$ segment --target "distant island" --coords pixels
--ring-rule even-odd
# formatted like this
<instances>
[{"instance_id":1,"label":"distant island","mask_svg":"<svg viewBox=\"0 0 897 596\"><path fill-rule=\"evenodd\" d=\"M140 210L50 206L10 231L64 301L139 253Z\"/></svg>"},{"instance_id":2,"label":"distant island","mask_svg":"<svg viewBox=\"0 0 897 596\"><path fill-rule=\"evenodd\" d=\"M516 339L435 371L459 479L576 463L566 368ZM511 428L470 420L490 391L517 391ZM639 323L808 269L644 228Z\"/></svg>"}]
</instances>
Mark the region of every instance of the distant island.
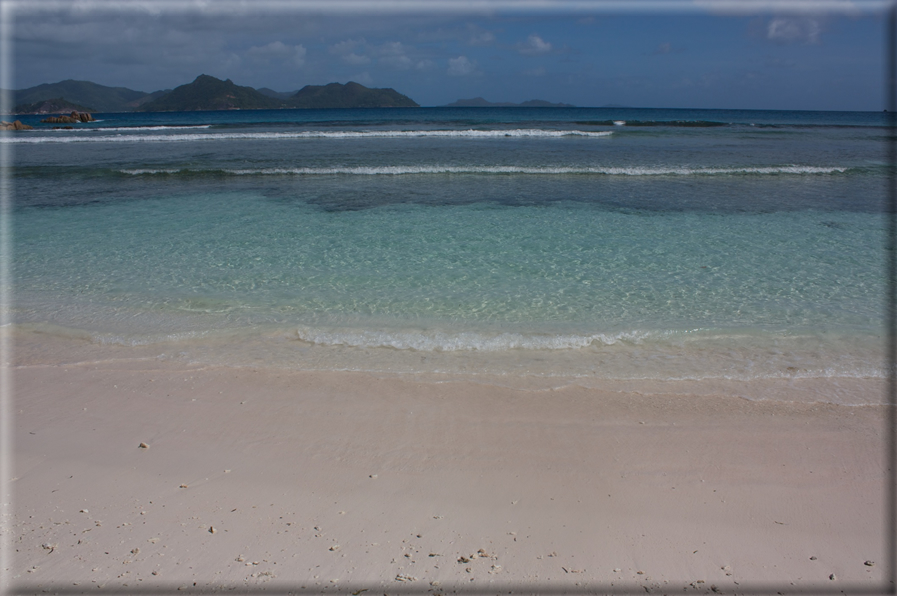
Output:
<instances>
[{"instance_id":1,"label":"distant island","mask_svg":"<svg viewBox=\"0 0 897 596\"><path fill-rule=\"evenodd\" d=\"M381 107L420 107L416 102L390 88L380 89L371 89L351 81L343 85L334 82L324 86L316 86L310 85L302 88L293 96L286 101L293 107L302 108L358 108Z\"/></svg>"},{"instance_id":2,"label":"distant island","mask_svg":"<svg viewBox=\"0 0 897 596\"><path fill-rule=\"evenodd\" d=\"M481 97L477 97L470 99L460 99L452 103L446 105L445 107L576 107L572 105L564 103L553 103L542 100L529 100L521 103L501 102L490 102Z\"/></svg>"},{"instance_id":3,"label":"distant island","mask_svg":"<svg viewBox=\"0 0 897 596\"><path fill-rule=\"evenodd\" d=\"M109 87L86 81L68 80L52 84L45 84L13 92L15 114L43 114L69 112L75 110L82 112L146 112L309 108L310 109L394 107L419 107L416 102L392 89L369 88L351 81L345 84L333 83L321 86L308 85L295 92L280 93L267 88L257 89L237 85L229 79L223 81L203 73L190 83L171 89L147 93L120 87Z\"/></svg>"},{"instance_id":4,"label":"distant island","mask_svg":"<svg viewBox=\"0 0 897 596\"><path fill-rule=\"evenodd\" d=\"M82 106L66 100L61 97L35 102L36 103L17 105L15 111L18 114L35 114L39 115L48 114L55 114L76 111L82 113L91 113L97 111L89 107Z\"/></svg>"}]
</instances>

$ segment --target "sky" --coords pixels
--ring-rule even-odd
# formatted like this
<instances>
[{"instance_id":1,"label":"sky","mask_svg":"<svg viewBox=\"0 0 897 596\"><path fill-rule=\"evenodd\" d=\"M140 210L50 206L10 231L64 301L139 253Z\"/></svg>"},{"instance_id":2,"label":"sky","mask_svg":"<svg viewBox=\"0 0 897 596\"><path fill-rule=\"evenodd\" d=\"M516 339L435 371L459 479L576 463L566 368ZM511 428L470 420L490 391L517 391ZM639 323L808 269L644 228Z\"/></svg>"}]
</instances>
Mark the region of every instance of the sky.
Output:
<instances>
[{"instance_id":1,"label":"sky","mask_svg":"<svg viewBox=\"0 0 897 596\"><path fill-rule=\"evenodd\" d=\"M202 73L256 88L295 91L306 85L354 81L370 87L393 88L424 106L444 105L458 99L480 97L496 102L518 102L537 99L583 106L621 105L638 107L749 109L858 110L881 111L884 106L884 48L886 40L883 3L842 0L773 2L713 0L660 2L463 0L413 1L318 0L300 1L170 1L32 0L5 4L5 17L11 17L12 88L19 89L73 78L148 92L179 87Z\"/></svg>"}]
</instances>

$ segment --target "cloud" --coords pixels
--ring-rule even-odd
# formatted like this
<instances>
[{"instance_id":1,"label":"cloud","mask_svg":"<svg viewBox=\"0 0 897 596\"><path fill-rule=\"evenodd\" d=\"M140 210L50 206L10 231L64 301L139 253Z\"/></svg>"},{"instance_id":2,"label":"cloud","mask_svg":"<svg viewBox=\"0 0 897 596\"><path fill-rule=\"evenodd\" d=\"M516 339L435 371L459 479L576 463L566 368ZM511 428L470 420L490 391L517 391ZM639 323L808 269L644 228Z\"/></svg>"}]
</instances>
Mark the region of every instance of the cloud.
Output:
<instances>
[{"instance_id":1,"label":"cloud","mask_svg":"<svg viewBox=\"0 0 897 596\"><path fill-rule=\"evenodd\" d=\"M392 56L385 56L378 59L378 63L382 65L391 67L400 70L406 70L412 67L414 63L413 63L412 59L404 55L394 55Z\"/></svg>"},{"instance_id":2,"label":"cloud","mask_svg":"<svg viewBox=\"0 0 897 596\"><path fill-rule=\"evenodd\" d=\"M524 43L518 44L517 48L518 52L524 55L539 55L549 53L552 49L552 44L543 40L541 37L535 34L531 34Z\"/></svg>"},{"instance_id":3,"label":"cloud","mask_svg":"<svg viewBox=\"0 0 897 596\"><path fill-rule=\"evenodd\" d=\"M362 65L371 63L371 58L362 54L355 53L355 49L361 46L365 46L366 42L363 37L359 39L348 39L332 45L328 48L328 53L339 56L346 63L352 65Z\"/></svg>"},{"instance_id":4,"label":"cloud","mask_svg":"<svg viewBox=\"0 0 897 596\"><path fill-rule=\"evenodd\" d=\"M381 56L398 56L405 55L406 49L401 42L387 42L374 48L374 51Z\"/></svg>"},{"instance_id":5,"label":"cloud","mask_svg":"<svg viewBox=\"0 0 897 596\"><path fill-rule=\"evenodd\" d=\"M297 66L304 66L307 51L305 47L301 45L289 46L279 41L275 41L263 46L253 46L248 49L246 53L252 58L263 61L278 60L290 60Z\"/></svg>"},{"instance_id":6,"label":"cloud","mask_svg":"<svg viewBox=\"0 0 897 596\"><path fill-rule=\"evenodd\" d=\"M343 56L353 53L355 48L366 43L363 37L362 39L350 39L331 45L328 49L329 52L336 55Z\"/></svg>"},{"instance_id":7,"label":"cloud","mask_svg":"<svg viewBox=\"0 0 897 596\"><path fill-rule=\"evenodd\" d=\"M342 56L342 60L347 63L353 65L361 65L370 63L371 59L367 56L351 53L346 55Z\"/></svg>"},{"instance_id":8,"label":"cloud","mask_svg":"<svg viewBox=\"0 0 897 596\"><path fill-rule=\"evenodd\" d=\"M418 60L408 55L416 53L415 47L405 45L399 41L390 41L377 45L372 44L362 37L358 39L348 39L332 45L328 49L329 53L340 56L343 61L352 65L362 65L371 63L372 59L368 54L377 57L377 65L399 70L417 69L422 70L432 67L433 63L428 60Z\"/></svg>"},{"instance_id":9,"label":"cloud","mask_svg":"<svg viewBox=\"0 0 897 596\"><path fill-rule=\"evenodd\" d=\"M449 68L448 66L447 74L451 76L464 76L472 74L476 72L476 61L471 62L466 56L460 56L448 60Z\"/></svg>"},{"instance_id":10,"label":"cloud","mask_svg":"<svg viewBox=\"0 0 897 596\"><path fill-rule=\"evenodd\" d=\"M766 38L778 43L788 43L801 42L807 44L819 44L819 37L823 30L822 25L819 19L808 17L793 18L789 17L778 17L770 20L766 28Z\"/></svg>"},{"instance_id":11,"label":"cloud","mask_svg":"<svg viewBox=\"0 0 897 596\"><path fill-rule=\"evenodd\" d=\"M473 24L467 24L467 31L468 35L467 44L473 46L487 46L493 44L495 41L495 36L491 31L485 30Z\"/></svg>"}]
</instances>

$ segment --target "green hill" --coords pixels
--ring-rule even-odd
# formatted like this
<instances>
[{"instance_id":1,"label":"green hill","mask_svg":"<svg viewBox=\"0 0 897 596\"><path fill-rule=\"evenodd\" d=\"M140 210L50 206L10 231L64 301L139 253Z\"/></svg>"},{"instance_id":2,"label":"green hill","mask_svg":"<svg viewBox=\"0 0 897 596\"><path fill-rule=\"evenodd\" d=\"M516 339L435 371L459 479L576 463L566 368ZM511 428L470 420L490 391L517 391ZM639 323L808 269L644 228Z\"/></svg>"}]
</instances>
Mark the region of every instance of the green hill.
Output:
<instances>
[{"instance_id":1,"label":"green hill","mask_svg":"<svg viewBox=\"0 0 897 596\"><path fill-rule=\"evenodd\" d=\"M256 90L264 95L269 97L278 99L285 100L291 97L297 93L297 91L281 92L275 91L269 88L263 87Z\"/></svg>"},{"instance_id":2,"label":"green hill","mask_svg":"<svg viewBox=\"0 0 897 596\"><path fill-rule=\"evenodd\" d=\"M322 86L309 85L302 88L293 96L287 100L289 107L302 108L365 108L388 107L420 107L416 102L390 88L382 89L372 89L351 81L344 85L337 83L332 83Z\"/></svg>"},{"instance_id":3,"label":"green hill","mask_svg":"<svg viewBox=\"0 0 897 596\"><path fill-rule=\"evenodd\" d=\"M195 111L241 109L275 109L284 107L284 101L266 96L252 88L238 86L229 79L223 81L208 75L200 75L193 82L178 87L159 98L137 107L137 111L159 112L164 111Z\"/></svg>"},{"instance_id":4,"label":"green hill","mask_svg":"<svg viewBox=\"0 0 897 596\"><path fill-rule=\"evenodd\" d=\"M109 87L86 81L69 80L11 92L17 113L55 113L75 110L83 112L122 112L143 111L147 112L245 109L419 107L416 102L392 89L368 88L352 81L346 84L332 83L321 86L309 85L296 92L277 92L267 88L257 89L235 85L230 79L223 81L209 75L200 75L192 82L173 89L148 93L120 87Z\"/></svg>"},{"instance_id":5,"label":"green hill","mask_svg":"<svg viewBox=\"0 0 897 596\"><path fill-rule=\"evenodd\" d=\"M138 100L150 94L121 87L108 87L87 81L66 80L58 83L44 84L14 92L14 105L34 104L48 100L62 98L66 101L76 105L89 106L98 112L128 112L134 109L127 104Z\"/></svg>"},{"instance_id":6,"label":"green hill","mask_svg":"<svg viewBox=\"0 0 897 596\"><path fill-rule=\"evenodd\" d=\"M15 106L14 111L15 114L57 114L68 113L75 111L86 113L91 113L96 111L91 108L85 107L71 102L61 98L54 98L30 104L23 104Z\"/></svg>"},{"instance_id":7,"label":"green hill","mask_svg":"<svg viewBox=\"0 0 897 596\"><path fill-rule=\"evenodd\" d=\"M165 90L161 90L146 94L145 96L131 102L127 104L128 109L132 111L136 111L143 105L166 95L172 91L172 89L167 89Z\"/></svg>"}]
</instances>

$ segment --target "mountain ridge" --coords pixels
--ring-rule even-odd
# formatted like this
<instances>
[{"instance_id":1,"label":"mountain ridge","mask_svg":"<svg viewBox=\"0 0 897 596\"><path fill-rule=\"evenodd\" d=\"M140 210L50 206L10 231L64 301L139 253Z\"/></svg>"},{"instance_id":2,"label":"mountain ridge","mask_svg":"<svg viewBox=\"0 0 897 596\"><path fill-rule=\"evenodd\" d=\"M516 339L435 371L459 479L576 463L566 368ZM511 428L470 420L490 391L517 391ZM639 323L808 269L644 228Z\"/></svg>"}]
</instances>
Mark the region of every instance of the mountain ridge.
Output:
<instances>
[{"instance_id":1,"label":"mountain ridge","mask_svg":"<svg viewBox=\"0 0 897 596\"><path fill-rule=\"evenodd\" d=\"M275 109L283 107L281 100L269 97L250 87L237 85L229 79L223 81L209 75L201 74L194 81L177 87L170 92L140 106L134 111L151 112L180 111L204 111L238 109Z\"/></svg>"},{"instance_id":2,"label":"mountain ridge","mask_svg":"<svg viewBox=\"0 0 897 596\"><path fill-rule=\"evenodd\" d=\"M229 79L223 80L202 73L191 82L174 88L149 93L120 87L108 87L87 81L69 80L12 91L16 114L47 113L48 101L55 102L60 106L91 107L79 111L106 112L148 112L250 109L346 108L387 107L420 107L415 101L391 88L369 88L351 81L345 84L307 85L298 91L278 92L266 87L259 89L238 85Z\"/></svg>"},{"instance_id":3,"label":"mountain ridge","mask_svg":"<svg viewBox=\"0 0 897 596\"><path fill-rule=\"evenodd\" d=\"M308 85L299 90L296 94L287 100L294 108L335 108L398 107L420 107L416 102L390 88L371 89L349 80L344 86L338 83L330 83L324 86Z\"/></svg>"}]
</instances>

